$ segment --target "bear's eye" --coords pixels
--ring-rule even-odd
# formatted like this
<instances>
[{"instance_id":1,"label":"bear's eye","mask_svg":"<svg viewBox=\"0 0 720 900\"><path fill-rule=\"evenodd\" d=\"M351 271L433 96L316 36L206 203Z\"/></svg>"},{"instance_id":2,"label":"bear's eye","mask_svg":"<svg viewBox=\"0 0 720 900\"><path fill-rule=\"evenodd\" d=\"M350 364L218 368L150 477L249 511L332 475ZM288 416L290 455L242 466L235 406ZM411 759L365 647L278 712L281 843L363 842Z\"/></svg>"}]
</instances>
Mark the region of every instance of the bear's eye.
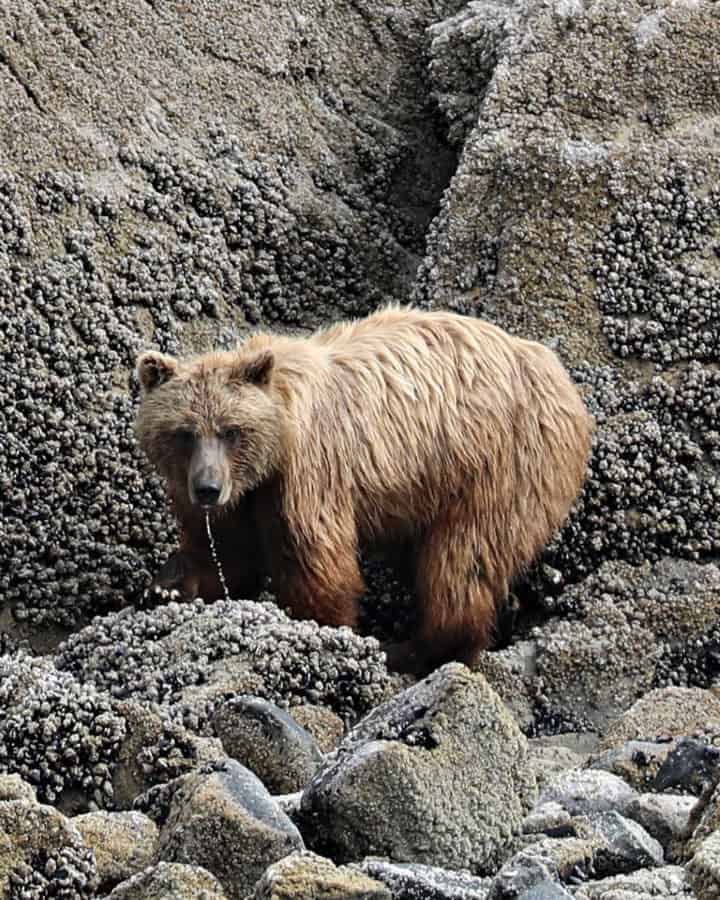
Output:
<instances>
[{"instance_id":1,"label":"bear's eye","mask_svg":"<svg viewBox=\"0 0 720 900\"><path fill-rule=\"evenodd\" d=\"M228 427L219 432L219 436L222 441L231 444L235 443L241 438L241 430L236 427Z\"/></svg>"},{"instance_id":2,"label":"bear's eye","mask_svg":"<svg viewBox=\"0 0 720 900\"><path fill-rule=\"evenodd\" d=\"M177 428L172 434L174 442L180 447L187 448L191 447L195 439L195 435L192 429L188 428Z\"/></svg>"}]
</instances>

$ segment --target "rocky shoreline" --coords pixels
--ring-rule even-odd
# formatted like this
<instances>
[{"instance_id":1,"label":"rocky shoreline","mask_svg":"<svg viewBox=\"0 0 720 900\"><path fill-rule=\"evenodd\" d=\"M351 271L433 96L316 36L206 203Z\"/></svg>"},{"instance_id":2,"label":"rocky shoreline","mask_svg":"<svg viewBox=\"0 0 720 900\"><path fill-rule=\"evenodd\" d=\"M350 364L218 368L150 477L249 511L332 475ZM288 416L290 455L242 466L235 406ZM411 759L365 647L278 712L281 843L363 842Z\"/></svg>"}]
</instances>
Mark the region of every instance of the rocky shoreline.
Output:
<instances>
[{"instance_id":1,"label":"rocky shoreline","mask_svg":"<svg viewBox=\"0 0 720 900\"><path fill-rule=\"evenodd\" d=\"M513 713L483 674L452 663L399 692L379 666L374 679L362 675L362 655L376 642L348 635L342 659L355 658L361 680L388 696L347 730L330 705L301 702L301 694L275 696L285 707L243 691L256 672L246 652L228 655L199 686L193 678L160 701L114 698L107 689L82 687L66 670L20 652L3 657L4 716L0 736L4 769L23 773L0 775L0 818L4 842L0 860L0 892L11 898L62 897L392 898L396 900L502 900L508 898L679 896L711 898L718 892L717 824L720 816L720 693L701 688L663 688L650 693L613 721L603 739L569 732L551 737L526 737ZM239 603L236 616L257 614L256 604ZM319 640L337 640L331 629L316 629ZM354 713L368 704L358 693Z\"/></svg>"}]
</instances>

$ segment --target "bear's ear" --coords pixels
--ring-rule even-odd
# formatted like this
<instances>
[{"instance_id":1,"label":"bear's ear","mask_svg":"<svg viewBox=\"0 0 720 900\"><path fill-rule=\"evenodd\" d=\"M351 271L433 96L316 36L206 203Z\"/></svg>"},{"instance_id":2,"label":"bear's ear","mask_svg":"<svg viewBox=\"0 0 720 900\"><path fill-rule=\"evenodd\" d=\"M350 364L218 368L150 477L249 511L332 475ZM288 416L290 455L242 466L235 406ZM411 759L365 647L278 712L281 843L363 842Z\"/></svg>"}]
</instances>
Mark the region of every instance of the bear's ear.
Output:
<instances>
[{"instance_id":1,"label":"bear's ear","mask_svg":"<svg viewBox=\"0 0 720 900\"><path fill-rule=\"evenodd\" d=\"M150 351L140 355L137 362L137 374L142 390L147 393L155 389L170 379L177 372L177 360L170 356L154 351Z\"/></svg>"},{"instance_id":2,"label":"bear's ear","mask_svg":"<svg viewBox=\"0 0 720 900\"><path fill-rule=\"evenodd\" d=\"M275 359L272 349L265 349L258 352L249 359L243 362L241 372L242 378L247 382L259 385L265 385L269 383L274 365Z\"/></svg>"}]
</instances>

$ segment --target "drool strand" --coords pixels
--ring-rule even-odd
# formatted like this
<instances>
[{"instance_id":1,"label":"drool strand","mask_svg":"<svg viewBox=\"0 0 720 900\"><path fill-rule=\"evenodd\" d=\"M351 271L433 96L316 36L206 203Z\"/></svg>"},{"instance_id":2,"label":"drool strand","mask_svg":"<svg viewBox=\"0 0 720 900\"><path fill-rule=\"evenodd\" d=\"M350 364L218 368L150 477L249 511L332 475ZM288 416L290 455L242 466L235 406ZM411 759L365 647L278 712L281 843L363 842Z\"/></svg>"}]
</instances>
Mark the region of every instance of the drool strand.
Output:
<instances>
[{"instance_id":1,"label":"drool strand","mask_svg":"<svg viewBox=\"0 0 720 900\"><path fill-rule=\"evenodd\" d=\"M209 513L206 511L205 516L206 526L211 554L213 560L216 566L219 577L223 590L226 601L231 599L220 560L217 554L215 542L212 532L210 522Z\"/></svg>"}]
</instances>

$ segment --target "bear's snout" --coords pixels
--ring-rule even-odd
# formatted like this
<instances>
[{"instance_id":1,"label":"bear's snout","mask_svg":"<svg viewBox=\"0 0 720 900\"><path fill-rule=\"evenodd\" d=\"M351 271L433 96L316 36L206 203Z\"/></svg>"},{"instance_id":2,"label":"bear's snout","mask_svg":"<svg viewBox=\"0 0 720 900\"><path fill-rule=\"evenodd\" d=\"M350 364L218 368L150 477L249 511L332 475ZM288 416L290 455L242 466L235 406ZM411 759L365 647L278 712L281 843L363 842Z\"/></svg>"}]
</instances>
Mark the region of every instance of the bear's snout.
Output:
<instances>
[{"instance_id":1,"label":"bear's snout","mask_svg":"<svg viewBox=\"0 0 720 900\"><path fill-rule=\"evenodd\" d=\"M222 487L220 483L216 481L210 481L193 484L193 490L198 503L204 507L210 507L216 505L220 497Z\"/></svg>"},{"instance_id":2,"label":"bear's snout","mask_svg":"<svg viewBox=\"0 0 720 900\"><path fill-rule=\"evenodd\" d=\"M226 487L228 480L226 470L224 450L220 441L214 438L198 440L190 465L188 475L188 487L191 501L207 509L221 504L228 501Z\"/></svg>"}]
</instances>

